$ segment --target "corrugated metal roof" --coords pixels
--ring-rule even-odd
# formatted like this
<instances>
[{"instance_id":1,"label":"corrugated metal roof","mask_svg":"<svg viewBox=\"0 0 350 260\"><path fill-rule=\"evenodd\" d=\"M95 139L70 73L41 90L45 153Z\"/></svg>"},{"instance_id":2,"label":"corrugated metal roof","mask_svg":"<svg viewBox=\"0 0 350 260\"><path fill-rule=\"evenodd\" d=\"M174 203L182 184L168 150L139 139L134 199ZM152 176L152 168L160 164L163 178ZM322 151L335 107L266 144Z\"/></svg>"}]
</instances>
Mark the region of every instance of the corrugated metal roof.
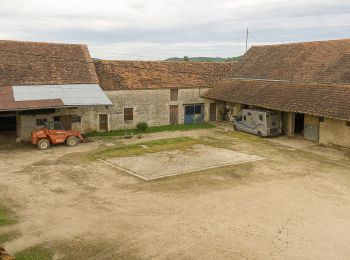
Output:
<instances>
[{"instance_id":1,"label":"corrugated metal roof","mask_svg":"<svg viewBox=\"0 0 350 260\"><path fill-rule=\"evenodd\" d=\"M17 86L13 86L13 92L15 101L26 101L39 100L58 99L62 99L64 106L81 106L104 105L112 105L112 103L106 95L102 90L98 84L71 84L67 85L39 85Z\"/></svg>"},{"instance_id":2,"label":"corrugated metal roof","mask_svg":"<svg viewBox=\"0 0 350 260\"><path fill-rule=\"evenodd\" d=\"M35 100L19 101L15 101L13 93L13 88L11 87L3 87L1 88L0 89L0 110L10 111L13 110L35 109L42 108L46 108L63 107L64 105L62 100L60 99L53 99Z\"/></svg>"}]
</instances>

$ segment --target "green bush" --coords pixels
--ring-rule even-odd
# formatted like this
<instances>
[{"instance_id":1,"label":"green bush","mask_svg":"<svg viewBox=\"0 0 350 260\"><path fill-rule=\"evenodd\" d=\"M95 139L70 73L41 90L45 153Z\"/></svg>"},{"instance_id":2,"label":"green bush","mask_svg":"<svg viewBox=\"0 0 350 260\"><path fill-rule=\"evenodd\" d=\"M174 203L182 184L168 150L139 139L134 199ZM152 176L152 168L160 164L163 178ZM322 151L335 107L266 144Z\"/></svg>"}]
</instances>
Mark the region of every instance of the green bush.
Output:
<instances>
[{"instance_id":1,"label":"green bush","mask_svg":"<svg viewBox=\"0 0 350 260\"><path fill-rule=\"evenodd\" d=\"M146 132L146 131L148 128L148 124L145 122L141 122L137 124L136 127L138 131L142 132Z\"/></svg>"}]
</instances>

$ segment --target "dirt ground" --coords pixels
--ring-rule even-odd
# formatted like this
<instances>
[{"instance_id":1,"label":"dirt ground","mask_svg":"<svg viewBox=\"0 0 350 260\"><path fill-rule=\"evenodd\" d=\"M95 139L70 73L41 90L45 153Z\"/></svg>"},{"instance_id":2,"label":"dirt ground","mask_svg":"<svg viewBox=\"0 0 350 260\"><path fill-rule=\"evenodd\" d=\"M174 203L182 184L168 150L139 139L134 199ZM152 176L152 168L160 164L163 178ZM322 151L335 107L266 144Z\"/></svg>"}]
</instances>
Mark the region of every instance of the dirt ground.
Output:
<instances>
[{"instance_id":1,"label":"dirt ground","mask_svg":"<svg viewBox=\"0 0 350 260\"><path fill-rule=\"evenodd\" d=\"M0 202L11 208L18 217L18 224L1 228L0 232L20 231L20 236L4 244L8 252L15 253L34 245L44 245L54 252L54 259L350 259L350 151L345 149L335 149L300 140L281 138L270 140L256 138L249 135L227 132L217 129L183 132L174 132L145 135L141 140L99 139L72 148L57 146L47 151L40 151L29 145L12 145L0 148ZM257 155L267 159L192 173L147 182L107 165L101 161L89 159L86 154L114 146L180 136L215 139L218 146L238 152Z\"/></svg>"}]
</instances>

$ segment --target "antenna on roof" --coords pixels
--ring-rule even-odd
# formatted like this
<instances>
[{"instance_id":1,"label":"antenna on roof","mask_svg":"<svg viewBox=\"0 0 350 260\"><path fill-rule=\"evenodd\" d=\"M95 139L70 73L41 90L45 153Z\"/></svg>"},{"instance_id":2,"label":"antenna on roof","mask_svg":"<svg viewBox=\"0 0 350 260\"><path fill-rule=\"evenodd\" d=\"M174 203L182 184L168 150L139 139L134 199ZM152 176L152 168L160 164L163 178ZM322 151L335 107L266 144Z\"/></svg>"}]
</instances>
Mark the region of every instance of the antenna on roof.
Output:
<instances>
[{"instance_id":1,"label":"antenna on roof","mask_svg":"<svg viewBox=\"0 0 350 260\"><path fill-rule=\"evenodd\" d=\"M247 27L246 34L246 53L248 50L248 40L249 34L249 30Z\"/></svg>"}]
</instances>

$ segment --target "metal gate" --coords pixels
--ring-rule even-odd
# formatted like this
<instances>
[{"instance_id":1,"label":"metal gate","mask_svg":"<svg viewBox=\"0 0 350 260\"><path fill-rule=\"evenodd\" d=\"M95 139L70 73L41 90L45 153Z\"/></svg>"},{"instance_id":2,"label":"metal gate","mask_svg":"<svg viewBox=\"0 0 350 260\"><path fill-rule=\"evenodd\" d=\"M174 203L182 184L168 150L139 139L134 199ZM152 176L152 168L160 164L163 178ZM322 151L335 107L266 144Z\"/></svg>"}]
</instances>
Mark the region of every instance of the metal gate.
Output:
<instances>
[{"instance_id":1,"label":"metal gate","mask_svg":"<svg viewBox=\"0 0 350 260\"><path fill-rule=\"evenodd\" d=\"M305 125L304 128L304 138L311 141L318 142L319 140L319 126L315 125Z\"/></svg>"},{"instance_id":2,"label":"metal gate","mask_svg":"<svg viewBox=\"0 0 350 260\"><path fill-rule=\"evenodd\" d=\"M178 105L170 105L170 125L174 125L178 124Z\"/></svg>"}]
</instances>

